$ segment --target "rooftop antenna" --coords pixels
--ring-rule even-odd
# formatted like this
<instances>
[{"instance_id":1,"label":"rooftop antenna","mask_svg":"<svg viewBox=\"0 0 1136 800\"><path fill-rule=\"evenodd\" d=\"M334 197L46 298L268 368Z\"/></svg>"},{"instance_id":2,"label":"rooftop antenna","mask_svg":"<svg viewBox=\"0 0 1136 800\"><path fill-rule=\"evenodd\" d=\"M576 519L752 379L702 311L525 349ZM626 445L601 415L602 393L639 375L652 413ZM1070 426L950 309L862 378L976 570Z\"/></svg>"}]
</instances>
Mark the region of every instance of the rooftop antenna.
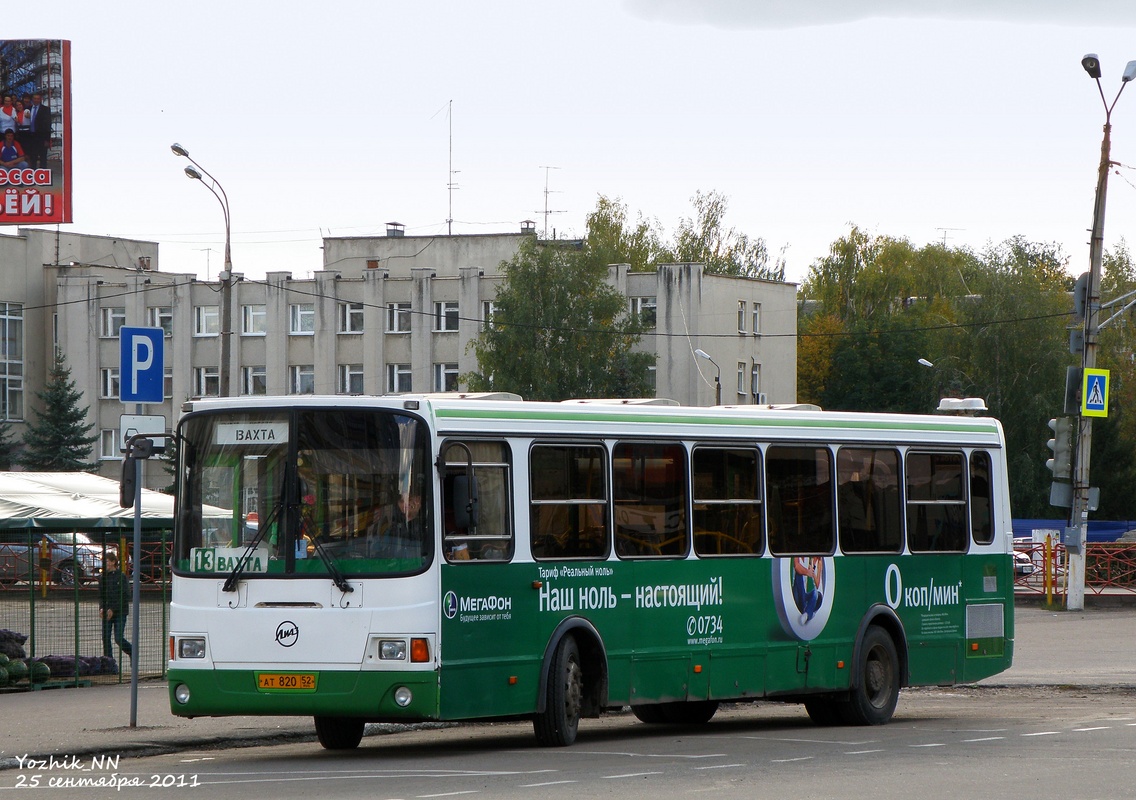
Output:
<instances>
[{"instance_id":1,"label":"rooftop antenna","mask_svg":"<svg viewBox=\"0 0 1136 800\"><path fill-rule=\"evenodd\" d=\"M562 210L549 210L549 196L551 192L549 188L549 171L555 169L560 169L560 167L554 166L540 166L540 168L545 170L544 208L543 212L538 211L534 213L543 213L544 221L543 238L548 239L548 218L550 214L561 213L566 213Z\"/></svg>"},{"instance_id":2,"label":"rooftop antenna","mask_svg":"<svg viewBox=\"0 0 1136 800\"><path fill-rule=\"evenodd\" d=\"M458 184L454 181L454 177L459 171L453 169L452 148L452 98L449 102L447 112L449 123L449 180L447 184L449 199L449 211L447 221L447 234L452 236L452 225L453 221L452 202L453 191L460 188Z\"/></svg>"},{"instance_id":3,"label":"rooftop antenna","mask_svg":"<svg viewBox=\"0 0 1136 800\"><path fill-rule=\"evenodd\" d=\"M953 231L960 231L966 229L959 228L941 227L937 227L936 230L942 232L942 245L944 248L947 246L948 232Z\"/></svg>"},{"instance_id":4,"label":"rooftop antenna","mask_svg":"<svg viewBox=\"0 0 1136 800\"><path fill-rule=\"evenodd\" d=\"M202 251L206 252L207 256L207 275L206 280L211 281L210 254L213 250L213 248L207 248L196 248L197 251Z\"/></svg>"}]
</instances>

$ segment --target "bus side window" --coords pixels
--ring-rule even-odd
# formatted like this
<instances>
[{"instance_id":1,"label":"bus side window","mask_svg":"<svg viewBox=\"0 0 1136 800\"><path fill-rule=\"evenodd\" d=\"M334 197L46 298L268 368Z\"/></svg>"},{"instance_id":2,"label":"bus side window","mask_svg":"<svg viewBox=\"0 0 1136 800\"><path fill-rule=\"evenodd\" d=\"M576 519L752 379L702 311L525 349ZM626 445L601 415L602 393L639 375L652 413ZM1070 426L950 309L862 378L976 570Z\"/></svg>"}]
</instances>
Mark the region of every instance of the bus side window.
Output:
<instances>
[{"instance_id":1,"label":"bus side window","mask_svg":"<svg viewBox=\"0 0 1136 800\"><path fill-rule=\"evenodd\" d=\"M448 443L443 449L442 483L443 499L443 552L449 562L481 561L506 561L512 558L514 550L514 536L510 509L511 465L507 443L498 441L468 441L461 443Z\"/></svg>"},{"instance_id":2,"label":"bus side window","mask_svg":"<svg viewBox=\"0 0 1136 800\"><path fill-rule=\"evenodd\" d=\"M816 446L770 446L766 452L766 486L769 550L774 556L803 553L830 554L835 548L832 478L833 473L832 454L827 448Z\"/></svg>"},{"instance_id":3,"label":"bus side window","mask_svg":"<svg viewBox=\"0 0 1136 800\"><path fill-rule=\"evenodd\" d=\"M530 546L534 558L581 558L604 559L609 551L608 536L606 462L604 447L596 445L536 444L530 451Z\"/></svg>"},{"instance_id":4,"label":"bus side window","mask_svg":"<svg viewBox=\"0 0 1136 800\"><path fill-rule=\"evenodd\" d=\"M695 551L700 556L723 555L759 555L763 546L763 536L759 479L759 455L757 449L698 446L692 452L693 523Z\"/></svg>"},{"instance_id":5,"label":"bus side window","mask_svg":"<svg viewBox=\"0 0 1136 800\"><path fill-rule=\"evenodd\" d=\"M971 533L973 541L978 544L991 544L994 539L993 506L992 496L991 461L989 453L982 451L974 451L970 458L970 489Z\"/></svg>"},{"instance_id":6,"label":"bus side window","mask_svg":"<svg viewBox=\"0 0 1136 800\"><path fill-rule=\"evenodd\" d=\"M845 552L899 552L902 547L902 515L898 480L899 470L899 455L895 449L859 448L842 447L837 453L837 497L839 538L841 550Z\"/></svg>"},{"instance_id":7,"label":"bus side window","mask_svg":"<svg viewBox=\"0 0 1136 800\"><path fill-rule=\"evenodd\" d=\"M908 545L913 552L960 552L966 550L967 535L966 501L963 491L964 462L962 453L925 453L909 452L906 457L907 515Z\"/></svg>"}]
</instances>

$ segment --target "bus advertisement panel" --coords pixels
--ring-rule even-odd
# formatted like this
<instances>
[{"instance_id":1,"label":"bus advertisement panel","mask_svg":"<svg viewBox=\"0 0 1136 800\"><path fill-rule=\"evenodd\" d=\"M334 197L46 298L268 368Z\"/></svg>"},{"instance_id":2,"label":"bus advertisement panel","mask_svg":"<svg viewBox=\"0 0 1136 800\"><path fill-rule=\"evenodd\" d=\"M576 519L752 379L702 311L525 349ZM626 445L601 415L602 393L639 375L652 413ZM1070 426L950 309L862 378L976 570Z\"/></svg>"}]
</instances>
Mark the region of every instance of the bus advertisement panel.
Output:
<instances>
[{"instance_id":1,"label":"bus advertisement panel","mask_svg":"<svg viewBox=\"0 0 1136 800\"><path fill-rule=\"evenodd\" d=\"M0 40L0 217L0 225L18 225L72 222L71 168L71 86L70 42L66 40Z\"/></svg>"}]
</instances>

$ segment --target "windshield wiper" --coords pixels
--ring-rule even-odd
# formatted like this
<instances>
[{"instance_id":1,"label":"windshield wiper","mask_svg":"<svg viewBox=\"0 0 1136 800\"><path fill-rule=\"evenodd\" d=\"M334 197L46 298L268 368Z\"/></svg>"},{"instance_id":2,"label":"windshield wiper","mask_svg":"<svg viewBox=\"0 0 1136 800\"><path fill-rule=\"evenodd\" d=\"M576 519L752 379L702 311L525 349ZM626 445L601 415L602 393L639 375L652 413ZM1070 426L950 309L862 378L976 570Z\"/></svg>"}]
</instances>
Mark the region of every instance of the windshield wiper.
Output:
<instances>
[{"instance_id":1,"label":"windshield wiper","mask_svg":"<svg viewBox=\"0 0 1136 800\"><path fill-rule=\"evenodd\" d=\"M319 535L309 537L317 553L325 565L331 578L338 589L344 594L353 592L354 588L348 583L336 565L333 557L325 551L321 543Z\"/></svg>"},{"instance_id":2,"label":"windshield wiper","mask_svg":"<svg viewBox=\"0 0 1136 800\"><path fill-rule=\"evenodd\" d=\"M245 550L228 576L222 588L223 593L235 591L248 559L266 533L276 520L283 505L283 497L281 500L273 506L263 523L258 524L258 528L255 535L250 541Z\"/></svg>"}]
</instances>

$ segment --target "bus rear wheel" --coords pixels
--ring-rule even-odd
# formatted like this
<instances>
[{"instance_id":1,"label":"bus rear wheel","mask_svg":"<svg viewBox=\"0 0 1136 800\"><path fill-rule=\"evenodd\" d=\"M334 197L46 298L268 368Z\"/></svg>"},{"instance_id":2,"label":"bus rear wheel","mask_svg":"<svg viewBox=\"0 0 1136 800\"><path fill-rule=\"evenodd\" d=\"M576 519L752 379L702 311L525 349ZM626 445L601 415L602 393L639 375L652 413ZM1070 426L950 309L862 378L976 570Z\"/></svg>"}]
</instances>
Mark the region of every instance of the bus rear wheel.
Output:
<instances>
[{"instance_id":1,"label":"bus rear wheel","mask_svg":"<svg viewBox=\"0 0 1136 800\"><path fill-rule=\"evenodd\" d=\"M899 663L896 648L890 636L877 625L867 629L861 645L858 683L851 690L848 701L840 707L846 722L855 725L878 725L887 723L891 718L897 705L900 688Z\"/></svg>"},{"instance_id":2,"label":"bus rear wheel","mask_svg":"<svg viewBox=\"0 0 1136 800\"><path fill-rule=\"evenodd\" d=\"M357 748L361 741L363 735L365 724L364 720L347 717L333 717L315 716L314 721L318 741L323 748L331 750L348 750Z\"/></svg>"},{"instance_id":3,"label":"bus rear wheel","mask_svg":"<svg viewBox=\"0 0 1136 800\"><path fill-rule=\"evenodd\" d=\"M545 711L537 713L533 718L534 730L538 743L542 746L567 746L574 742L577 735L583 699L583 674L578 646L574 638L569 635L562 639L555 650L547 683L547 692L545 700Z\"/></svg>"},{"instance_id":4,"label":"bus rear wheel","mask_svg":"<svg viewBox=\"0 0 1136 800\"><path fill-rule=\"evenodd\" d=\"M717 701L688 701L663 703L648 705L632 706L632 713L642 722L650 724L664 724L699 725L707 723L715 714L719 705Z\"/></svg>"}]
</instances>

